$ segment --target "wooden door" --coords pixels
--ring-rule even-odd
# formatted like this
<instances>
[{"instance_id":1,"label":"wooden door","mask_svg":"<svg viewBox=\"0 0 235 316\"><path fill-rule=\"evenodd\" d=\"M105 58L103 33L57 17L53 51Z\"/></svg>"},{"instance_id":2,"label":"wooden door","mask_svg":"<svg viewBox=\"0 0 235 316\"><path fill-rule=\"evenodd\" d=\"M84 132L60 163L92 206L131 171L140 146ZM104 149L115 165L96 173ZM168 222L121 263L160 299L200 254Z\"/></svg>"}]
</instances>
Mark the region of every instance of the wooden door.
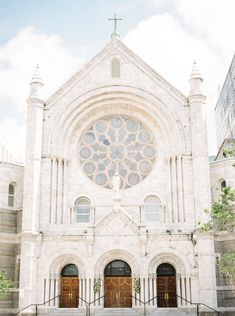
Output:
<instances>
[{"instance_id":1,"label":"wooden door","mask_svg":"<svg viewBox=\"0 0 235 316\"><path fill-rule=\"evenodd\" d=\"M104 297L105 295L104 303L104 307L121 307L119 308L128 307L132 307L132 282L131 277L122 277L118 276L114 277L107 277L109 276L105 277L104 288Z\"/></svg>"},{"instance_id":2,"label":"wooden door","mask_svg":"<svg viewBox=\"0 0 235 316\"><path fill-rule=\"evenodd\" d=\"M176 277L174 276L158 276L157 279L157 297L158 307L177 307L176 288Z\"/></svg>"},{"instance_id":3,"label":"wooden door","mask_svg":"<svg viewBox=\"0 0 235 316\"><path fill-rule=\"evenodd\" d=\"M65 308L74 308L78 307L79 286L79 281L78 277L61 277L61 297L60 307Z\"/></svg>"}]
</instances>

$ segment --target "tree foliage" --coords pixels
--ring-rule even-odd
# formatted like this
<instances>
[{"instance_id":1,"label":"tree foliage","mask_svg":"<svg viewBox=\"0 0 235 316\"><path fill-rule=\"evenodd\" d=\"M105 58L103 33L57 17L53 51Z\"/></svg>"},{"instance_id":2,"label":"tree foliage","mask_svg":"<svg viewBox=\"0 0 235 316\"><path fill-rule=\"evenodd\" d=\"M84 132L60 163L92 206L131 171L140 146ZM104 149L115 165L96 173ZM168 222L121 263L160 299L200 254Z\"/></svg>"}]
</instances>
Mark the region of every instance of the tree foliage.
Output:
<instances>
[{"instance_id":1,"label":"tree foliage","mask_svg":"<svg viewBox=\"0 0 235 316\"><path fill-rule=\"evenodd\" d=\"M226 276L233 290L234 293L235 289L235 252L231 252L223 254L219 260L218 265L219 270Z\"/></svg>"},{"instance_id":2,"label":"tree foliage","mask_svg":"<svg viewBox=\"0 0 235 316\"><path fill-rule=\"evenodd\" d=\"M7 278L4 271L0 271L0 299L4 299L6 298L9 291L9 289L13 287L13 282Z\"/></svg>"},{"instance_id":3,"label":"tree foliage","mask_svg":"<svg viewBox=\"0 0 235 316\"><path fill-rule=\"evenodd\" d=\"M226 158L230 158L235 156L235 143L234 143L229 147L224 149L223 151Z\"/></svg>"},{"instance_id":4,"label":"tree foliage","mask_svg":"<svg viewBox=\"0 0 235 316\"><path fill-rule=\"evenodd\" d=\"M224 187L222 190L220 195L217 201L212 204L211 211L211 220L205 223L199 225L199 229L202 231L213 231L217 232L220 231L233 232L235 228L235 190L233 190L229 187ZM229 252L223 254L219 260L218 265L219 270L224 274L232 288L233 292L235 292L235 252ZM208 209L204 211L208 213Z\"/></svg>"},{"instance_id":5,"label":"tree foliage","mask_svg":"<svg viewBox=\"0 0 235 316\"><path fill-rule=\"evenodd\" d=\"M234 231L235 225L235 190L232 190L229 186L223 188L219 197L217 201L212 204L210 215L211 215L211 220L206 223L199 223L199 229L202 231L225 231L230 232ZM208 210L204 211L208 213Z\"/></svg>"}]
</instances>

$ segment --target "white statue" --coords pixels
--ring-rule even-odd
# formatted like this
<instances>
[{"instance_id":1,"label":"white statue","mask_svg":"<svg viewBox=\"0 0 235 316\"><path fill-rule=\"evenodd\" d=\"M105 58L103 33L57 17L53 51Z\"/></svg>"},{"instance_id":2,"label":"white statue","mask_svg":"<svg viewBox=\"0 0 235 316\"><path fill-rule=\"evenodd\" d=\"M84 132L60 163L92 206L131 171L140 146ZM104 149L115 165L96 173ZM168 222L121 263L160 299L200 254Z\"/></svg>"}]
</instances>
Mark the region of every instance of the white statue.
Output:
<instances>
[{"instance_id":1,"label":"white statue","mask_svg":"<svg viewBox=\"0 0 235 316\"><path fill-rule=\"evenodd\" d=\"M112 189L115 191L113 192L119 193L120 185L121 180L118 172L116 170L115 174L112 179Z\"/></svg>"}]
</instances>

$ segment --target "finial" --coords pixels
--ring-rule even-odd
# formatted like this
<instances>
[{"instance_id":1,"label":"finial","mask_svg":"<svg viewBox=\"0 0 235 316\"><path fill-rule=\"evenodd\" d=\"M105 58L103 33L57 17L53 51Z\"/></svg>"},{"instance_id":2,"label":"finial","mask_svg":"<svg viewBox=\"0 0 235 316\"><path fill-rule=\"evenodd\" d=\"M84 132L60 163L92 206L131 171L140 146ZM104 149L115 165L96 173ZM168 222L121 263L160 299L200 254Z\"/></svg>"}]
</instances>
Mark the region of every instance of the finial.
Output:
<instances>
[{"instance_id":1,"label":"finial","mask_svg":"<svg viewBox=\"0 0 235 316\"><path fill-rule=\"evenodd\" d=\"M113 38L119 37L119 35L117 31L117 21L119 21L123 19L121 18L117 18L116 13L114 14L114 18L110 18L107 20L114 21L114 29L111 36Z\"/></svg>"},{"instance_id":2,"label":"finial","mask_svg":"<svg viewBox=\"0 0 235 316\"><path fill-rule=\"evenodd\" d=\"M191 75L189 80L190 84L190 95L199 94L201 94L201 87L203 80L203 78L199 70L198 71L196 60L194 59Z\"/></svg>"},{"instance_id":3,"label":"finial","mask_svg":"<svg viewBox=\"0 0 235 316\"><path fill-rule=\"evenodd\" d=\"M29 98L40 98L40 89L43 85L43 83L40 74L39 70L39 66L37 63L34 73L30 82L30 91Z\"/></svg>"},{"instance_id":4,"label":"finial","mask_svg":"<svg viewBox=\"0 0 235 316\"><path fill-rule=\"evenodd\" d=\"M43 84L39 70L39 65L37 64L33 75L30 83L40 83L42 86Z\"/></svg>"},{"instance_id":5,"label":"finial","mask_svg":"<svg viewBox=\"0 0 235 316\"><path fill-rule=\"evenodd\" d=\"M190 79L201 79L203 80L202 76L200 72L197 67L196 59L194 59L192 70L192 71Z\"/></svg>"}]
</instances>

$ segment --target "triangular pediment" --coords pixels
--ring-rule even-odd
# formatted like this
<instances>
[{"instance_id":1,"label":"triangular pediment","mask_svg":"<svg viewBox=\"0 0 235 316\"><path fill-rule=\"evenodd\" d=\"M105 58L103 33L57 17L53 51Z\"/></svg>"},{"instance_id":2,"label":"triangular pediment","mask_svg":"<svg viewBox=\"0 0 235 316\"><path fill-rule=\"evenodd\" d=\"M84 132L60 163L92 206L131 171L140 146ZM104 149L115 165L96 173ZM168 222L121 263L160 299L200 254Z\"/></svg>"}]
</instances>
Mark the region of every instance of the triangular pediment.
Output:
<instances>
[{"instance_id":1,"label":"triangular pediment","mask_svg":"<svg viewBox=\"0 0 235 316\"><path fill-rule=\"evenodd\" d=\"M156 81L159 87L160 87L170 95L173 95L183 101L185 101L186 97L153 69L148 65L117 38L114 38L92 59L88 62L70 79L55 93L48 99L46 103L49 107L62 97L70 92L74 86L87 79L87 89L93 89L89 76L92 71L96 76L102 75L102 70L100 66L103 63L107 60L108 61L113 56L118 56L119 59L131 65L138 70L140 74L143 74L151 80ZM123 78L121 78L122 83Z\"/></svg>"},{"instance_id":2,"label":"triangular pediment","mask_svg":"<svg viewBox=\"0 0 235 316\"><path fill-rule=\"evenodd\" d=\"M139 227L136 222L132 219L130 217L122 208L117 208L119 209L112 209L95 227L95 234L105 234L110 235L110 234L114 235L127 234L139 234Z\"/></svg>"}]
</instances>

